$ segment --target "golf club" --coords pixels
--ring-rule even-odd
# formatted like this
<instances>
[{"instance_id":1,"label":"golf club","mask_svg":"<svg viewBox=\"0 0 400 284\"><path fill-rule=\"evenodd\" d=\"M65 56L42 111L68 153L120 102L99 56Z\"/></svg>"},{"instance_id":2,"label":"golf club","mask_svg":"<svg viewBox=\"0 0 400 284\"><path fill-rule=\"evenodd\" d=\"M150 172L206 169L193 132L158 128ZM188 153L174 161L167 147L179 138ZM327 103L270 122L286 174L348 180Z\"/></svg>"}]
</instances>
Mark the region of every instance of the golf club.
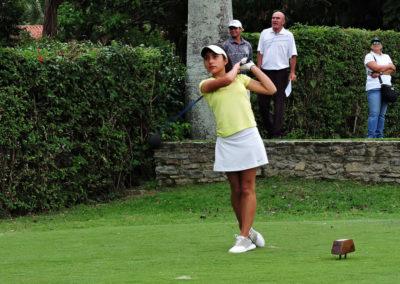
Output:
<instances>
[{"instance_id":1,"label":"golf club","mask_svg":"<svg viewBox=\"0 0 400 284\"><path fill-rule=\"evenodd\" d=\"M159 148L161 144L162 136L161 134L163 130L167 128L169 126L179 118L186 112L191 108L204 97L202 96L201 96L192 102L184 109L181 112L171 119L156 132L151 135L148 140L148 145L149 143L150 148L155 149Z\"/></svg>"}]
</instances>

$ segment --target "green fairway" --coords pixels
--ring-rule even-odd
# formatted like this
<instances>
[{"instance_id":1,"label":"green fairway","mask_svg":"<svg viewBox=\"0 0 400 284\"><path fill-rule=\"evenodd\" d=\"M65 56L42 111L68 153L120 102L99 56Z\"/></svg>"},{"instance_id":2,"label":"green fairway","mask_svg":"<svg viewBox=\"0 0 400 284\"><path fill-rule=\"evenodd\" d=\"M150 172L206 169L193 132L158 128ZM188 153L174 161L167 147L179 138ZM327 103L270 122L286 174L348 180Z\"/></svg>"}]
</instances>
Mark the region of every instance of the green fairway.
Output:
<instances>
[{"instance_id":1,"label":"green fairway","mask_svg":"<svg viewBox=\"0 0 400 284\"><path fill-rule=\"evenodd\" d=\"M282 180L273 179L260 182L257 188L260 202L254 227L263 234L266 240L266 247L242 254L235 255L227 252L234 242L234 235L238 229L229 205L229 194L226 184L182 187L169 192L157 192L104 205L82 206L52 214L3 220L0 224L0 283L178 283L182 282L197 283L400 283L400 217L398 205L395 201L399 194L396 186L368 185L344 182L317 182L298 179ZM342 238L353 238L357 251L349 254L347 259L340 260L330 253L333 241ZM322 205L324 196L342 192L345 187L352 196L351 200L346 197L342 203L338 196L336 204L342 208L327 209ZM305 202L296 204L295 200L301 200L300 195L312 196L310 203ZM358 198L365 199L360 210L355 210L354 201ZM393 205L389 213L381 207L386 201ZM274 202L274 197L285 194L289 196ZM283 207L289 198L290 210L286 212ZM316 199L320 200L318 207L314 205ZM367 189L372 195L366 194L362 189ZM376 200L371 206L368 199ZM298 196L292 200L289 195Z\"/></svg>"}]
</instances>

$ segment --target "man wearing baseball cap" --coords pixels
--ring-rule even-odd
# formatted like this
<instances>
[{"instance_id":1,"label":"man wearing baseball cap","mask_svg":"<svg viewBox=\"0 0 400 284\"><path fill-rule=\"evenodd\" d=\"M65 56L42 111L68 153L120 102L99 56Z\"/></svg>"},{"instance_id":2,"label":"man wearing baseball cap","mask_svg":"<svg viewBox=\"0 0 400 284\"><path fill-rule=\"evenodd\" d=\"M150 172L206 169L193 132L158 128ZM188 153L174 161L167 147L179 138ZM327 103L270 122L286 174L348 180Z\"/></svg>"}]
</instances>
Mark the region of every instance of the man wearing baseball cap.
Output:
<instances>
[{"instance_id":1,"label":"man wearing baseball cap","mask_svg":"<svg viewBox=\"0 0 400 284\"><path fill-rule=\"evenodd\" d=\"M241 36L243 29L241 22L238 20L233 20L228 23L229 30L231 37L223 42L222 45L227 52L231 60L233 65L240 61L245 57L253 61L253 52L251 44L247 41ZM249 72L248 70L241 70L240 73L245 74Z\"/></svg>"}]
</instances>

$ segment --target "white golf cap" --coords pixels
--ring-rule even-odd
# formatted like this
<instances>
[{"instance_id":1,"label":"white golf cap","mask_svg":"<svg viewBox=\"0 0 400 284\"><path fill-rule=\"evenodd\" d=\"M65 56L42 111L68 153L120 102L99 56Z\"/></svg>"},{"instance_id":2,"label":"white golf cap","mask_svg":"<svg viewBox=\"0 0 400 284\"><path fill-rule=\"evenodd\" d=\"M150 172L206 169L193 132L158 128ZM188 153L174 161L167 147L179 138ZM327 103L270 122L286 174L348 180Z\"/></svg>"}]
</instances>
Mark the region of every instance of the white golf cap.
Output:
<instances>
[{"instance_id":1,"label":"white golf cap","mask_svg":"<svg viewBox=\"0 0 400 284\"><path fill-rule=\"evenodd\" d=\"M226 58L228 58L226 52L220 47L216 45L210 45L203 47L201 51L201 56L204 58L205 55L208 50L210 50L215 53L217 54L221 54Z\"/></svg>"},{"instance_id":2,"label":"white golf cap","mask_svg":"<svg viewBox=\"0 0 400 284\"><path fill-rule=\"evenodd\" d=\"M231 27L242 28L242 25L240 21L238 20L232 20L231 22L230 20L228 27Z\"/></svg>"}]
</instances>

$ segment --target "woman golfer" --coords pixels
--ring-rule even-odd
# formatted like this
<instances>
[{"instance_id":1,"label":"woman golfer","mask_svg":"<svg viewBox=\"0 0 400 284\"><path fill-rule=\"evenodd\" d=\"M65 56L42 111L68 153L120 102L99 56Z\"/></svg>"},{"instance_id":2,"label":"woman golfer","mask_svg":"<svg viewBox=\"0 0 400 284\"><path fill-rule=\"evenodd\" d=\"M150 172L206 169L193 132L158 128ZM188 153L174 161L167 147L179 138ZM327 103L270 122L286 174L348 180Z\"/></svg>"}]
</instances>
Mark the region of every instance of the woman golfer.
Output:
<instances>
[{"instance_id":1,"label":"woman golfer","mask_svg":"<svg viewBox=\"0 0 400 284\"><path fill-rule=\"evenodd\" d=\"M208 72L212 74L211 78L204 80L200 83L200 90L214 114L216 119L217 129L217 139L216 143L214 171L226 172L231 190L231 203L239 224L240 232L234 245L228 252L235 253L242 253L253 249L257 246L263 247L265 242L261 234L254 230L252 226L255 216L257 203L255 191L255 184L257 167L268 163L267 157L263 142L259 134L246 90L247 89L258 94L271 95L276 92L276 88L270 79L251 61L244 64L238 63L232 66L231 60L222 46L215 44L202 48L201 55L204 59L204 65ZM239 73L240 69L251 71L259 81L254 80L247 76Z\"/></svg>"}]
</instances>

